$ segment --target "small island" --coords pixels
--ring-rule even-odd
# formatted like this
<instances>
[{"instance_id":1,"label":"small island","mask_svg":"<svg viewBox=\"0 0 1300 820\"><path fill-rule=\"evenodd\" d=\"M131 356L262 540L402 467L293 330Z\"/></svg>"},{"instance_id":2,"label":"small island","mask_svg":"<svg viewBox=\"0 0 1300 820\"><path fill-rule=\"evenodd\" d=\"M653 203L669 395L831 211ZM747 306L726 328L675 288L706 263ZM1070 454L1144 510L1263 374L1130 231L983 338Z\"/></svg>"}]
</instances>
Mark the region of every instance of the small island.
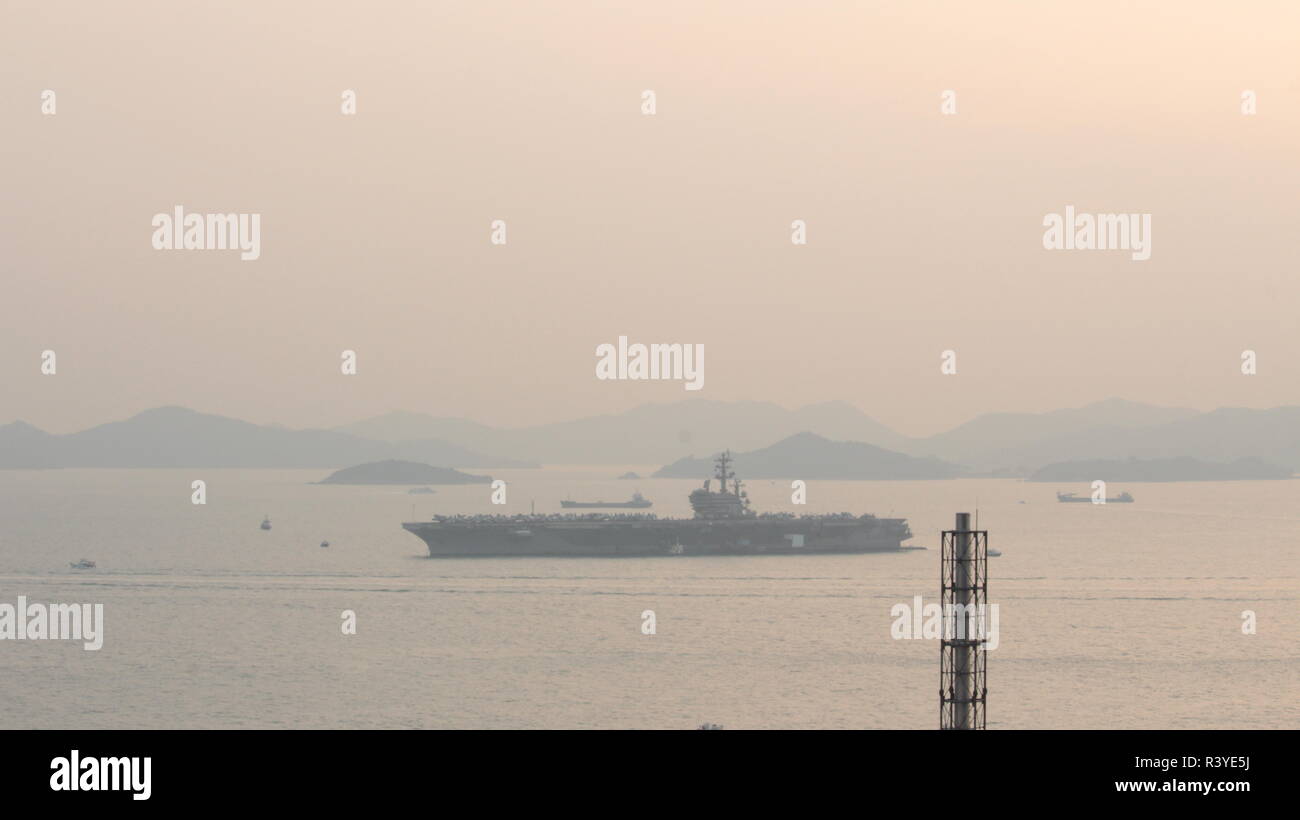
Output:
<instances>
[{"instance_id":1,"label":"small island","mask_svg":"<svg viewBox=\"0 0 1300 820\"><path fill-rule=\"evenodd\" d=\"M457 484L491 483L491 476L470 475L451 468L436 467L423 463L398 460L387 460L357 465L339 470L317 483L323 484L374 485L394 484L401 485Z\"/></svg>"},{"instance_id":2,"label":"small island","mask_svg":"<svg viewBox=\"0 0 1300 820\"><path fill-rule=\"evenodd\" d=\"M637 472L629 471L617 477L618 480L639 480L642 478Z\"/></svg>"}]
</instances>

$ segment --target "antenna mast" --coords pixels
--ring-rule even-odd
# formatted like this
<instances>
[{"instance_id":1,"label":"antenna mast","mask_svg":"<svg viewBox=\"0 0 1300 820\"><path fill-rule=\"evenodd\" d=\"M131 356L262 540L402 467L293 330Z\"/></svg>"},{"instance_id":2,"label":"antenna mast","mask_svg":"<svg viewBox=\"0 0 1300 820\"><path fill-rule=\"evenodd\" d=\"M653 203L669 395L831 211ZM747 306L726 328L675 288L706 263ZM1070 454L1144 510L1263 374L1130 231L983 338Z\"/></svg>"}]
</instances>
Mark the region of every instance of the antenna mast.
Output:
<instances>
[{"instance_id":1,"label":"antenna mast","mask_svg":"<svg viewBox=\"0 0 1300 820\"><path fill-rule=\"evenodd\" d=\"M982 729L986 727L987 659L985 631L987 612L987 531L971 530L971 513L956 513L955 530L942 532L941 563L941 593L943 625L941 647L941 729Z\"/></svg>"}]
</instances>

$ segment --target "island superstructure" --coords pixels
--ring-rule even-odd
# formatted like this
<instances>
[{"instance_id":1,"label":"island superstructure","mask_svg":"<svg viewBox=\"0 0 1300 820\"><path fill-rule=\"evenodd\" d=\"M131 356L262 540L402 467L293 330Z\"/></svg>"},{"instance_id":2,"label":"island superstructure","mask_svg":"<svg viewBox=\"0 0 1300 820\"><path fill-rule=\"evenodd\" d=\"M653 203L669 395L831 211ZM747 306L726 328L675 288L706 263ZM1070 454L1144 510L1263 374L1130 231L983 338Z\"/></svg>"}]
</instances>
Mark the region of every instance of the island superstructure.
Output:
<instances>
[{"instance_id":1,"label":"island superstructure","mask_svg":"<svg viewBox=\"0 0 1300 820\"><path fill-rule=\"evenodd\" d=\"M730 451L717 456L715 476L688 496L695 515L691 518L661 518L652 514L455 515L434 517L431 521L405 523L401 526L424 540L432 557L722 555L889 552L911 549L902 543L913 536L905 519L846 513L798 516L787 513L754 513L741 481L734 476Z\"/></svg>"}]
</instances>

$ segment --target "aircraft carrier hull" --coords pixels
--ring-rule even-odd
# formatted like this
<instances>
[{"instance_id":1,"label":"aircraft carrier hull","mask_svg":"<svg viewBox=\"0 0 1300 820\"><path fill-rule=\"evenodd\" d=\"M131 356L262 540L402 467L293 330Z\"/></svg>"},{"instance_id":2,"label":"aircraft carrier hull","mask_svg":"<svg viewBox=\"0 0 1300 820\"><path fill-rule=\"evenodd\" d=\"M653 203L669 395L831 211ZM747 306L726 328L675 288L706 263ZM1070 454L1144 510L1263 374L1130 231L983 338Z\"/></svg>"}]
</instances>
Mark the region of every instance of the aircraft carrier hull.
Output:
<instances>
[{"instance_id":1,"label":"aircraft carrier hull","mask_svg":"<svg viewBox=\"0 0 1300 820\"><path fill-rule=\"evenodd\" d=\"M735 555L892 552L910 549L901 543L912 536L905 519L884 519L867 516L834 520L787 518L704 521L684 519L533 521L524 519L506 520L499 523L434 521L403 523L403 527L426 542L430 557L585 556Z\"/></svg>"}]
</instances>

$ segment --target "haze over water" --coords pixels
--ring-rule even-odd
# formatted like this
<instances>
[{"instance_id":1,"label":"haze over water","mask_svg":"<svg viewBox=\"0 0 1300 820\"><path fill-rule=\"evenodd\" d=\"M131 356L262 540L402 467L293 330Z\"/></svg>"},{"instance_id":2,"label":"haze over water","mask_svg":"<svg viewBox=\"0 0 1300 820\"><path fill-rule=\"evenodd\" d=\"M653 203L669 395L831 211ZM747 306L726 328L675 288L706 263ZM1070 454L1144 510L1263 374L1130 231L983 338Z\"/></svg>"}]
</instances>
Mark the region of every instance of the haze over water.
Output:
<instances>
[{"instance_id":1,"label":"haze over water","mask_svg":"<svg viewBox=\"0 0 1300 820\"><path fill-rule=\"evenodd\" d=\"M151 470L0 471L0 601L104 603L106 641L98 653L64 641L7 641L4 728L253 728L258 727L691 728L707 721L733 728L936 728L939 647L934 640L893 640L889 608L919 596L938 602L938 537L957 511L976 511L1001 557L990 558L990 600L1000 606L1000 645L989 657L989 728L1300 728L1300 656L1293 637L1300 632L1300 515L1295 481L1126 485L1138 502L1124 505L1057 504L1053 492L1084 487L991 480L912 482L810 482L807 507L792 507L788 482L756 480L747 485L757 509L906 516L925 551L889 555L432 560L399 522L448 512L495 512L484 486L442 486L431 496L408 496L405 487L316 486L323 471ZM556 511L563 497L621 499L640 489L660 515L688 515L685 496L698 482L678 480L613 481L627 466L490 472L509 481L509 512ZM189 484L199 476L208 482L208 505L191 505ZM357 635L342 636L340 612L357 612ZM1257 612L1258 634L1242 635L1241 612ZM656 611L657 635L641 634L641 612ZM73 571L67 563L85 557L99 562L97 570ZM269 533L257 529L264 514L274 521Z\"/></svg>"},{"instance_id":2,"label":"haze over water","mask_svg":"<svg viewBox=\"0 0 1300 820\"><path fill-rule=\"evenodd\" d=\"M1300 7L1292 2L1095 3L925 2L398 3L373 13L336 3L97 4L8 3L0 37L5 130L0 370L10 391L0 413L60 434L170 403L290 428L331 427L394 409L420 410L511 428L684 398L677 381L612 386L592 378L595 347L627 334L634 342L706 344L709 400L850 401L904 435L929 436L985 411L1046 411L1112 397L1202 409L1300 404L1300 360L1293 355L1300 97L1295 56ZM261 257L246 263L236 253L154 251L151 218L174 209L261 214ZM1066 209L1152 215L1152 258L1135 263L1128 253L1045 251L1043 218ZM59 377L42 376L38 356L47 348L59 353ZM1260 353L1259 377L1241 378L1243 348ZM941 352L958 351L960 377L940 377ZM357 351L358 378L338 375L342 350ZM488 241L495 219L509 222L508 245ZM791 244L792 220L807 222L808 245ZM41 92L58 94L57 115L41 114ZM356 116L339 112L344 90L357 92ZM1258 114L1241 114L1245 90L1258 96ZM641 113L643 91L657 93L655 115ZM956 94L956 114L941 113L945 89Z\"/></svg>"}]
</instances>

